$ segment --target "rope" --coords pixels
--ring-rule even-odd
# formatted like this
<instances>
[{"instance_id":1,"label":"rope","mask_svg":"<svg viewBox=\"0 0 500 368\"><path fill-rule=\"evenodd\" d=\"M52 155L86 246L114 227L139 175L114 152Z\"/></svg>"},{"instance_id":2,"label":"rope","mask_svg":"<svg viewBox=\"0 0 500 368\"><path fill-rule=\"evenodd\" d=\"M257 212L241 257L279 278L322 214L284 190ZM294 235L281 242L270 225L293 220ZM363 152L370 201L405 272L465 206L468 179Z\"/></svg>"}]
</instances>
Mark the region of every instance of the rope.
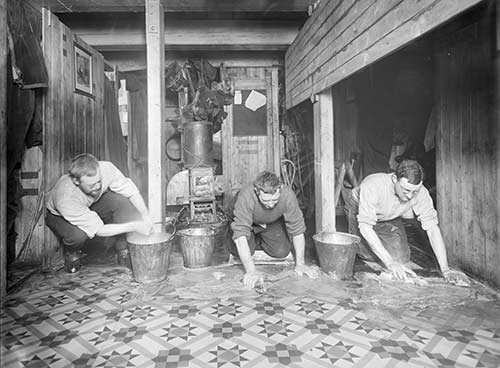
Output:
<instances>
[{"instance_id":1,"label":"rope","mask_svg":"<svg viewBox=\"0 0 500 368\"><path fill-rule=\"evenodd\" d=\"M284 184L288 186L292 187L293 184L295 180L296 170L295 164L290 160L286 159L282 159L281 161L282 169L282 175ZM291 166L292 170L291 176L289 170L288 166L286 165Z\"/></svg>"}]
</instances>

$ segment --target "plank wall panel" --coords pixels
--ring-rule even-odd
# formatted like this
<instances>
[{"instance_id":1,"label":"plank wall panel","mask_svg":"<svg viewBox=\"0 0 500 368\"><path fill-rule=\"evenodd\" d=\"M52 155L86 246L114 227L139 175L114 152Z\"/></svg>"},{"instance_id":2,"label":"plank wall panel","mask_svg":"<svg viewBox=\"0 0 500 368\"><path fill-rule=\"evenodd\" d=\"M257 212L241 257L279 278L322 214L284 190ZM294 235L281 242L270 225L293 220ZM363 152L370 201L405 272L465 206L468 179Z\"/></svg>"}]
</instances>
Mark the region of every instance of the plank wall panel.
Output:
<instances>
[{"instance_id":1,"label":"plank wall panel","mask_svg":"<svg viewBox=\"0 0 500 368\"><path fill-rule=\"evenodd\" d=\"M338 167L341 162L350 162L352 152L360 152L357 143L358 120L357 119L357 108L351 95L352 93L351 81L343 81L332 88L334 118L335 126L335 131L342 133L334 136L335 158L335 166Z\"/></svg>"},{"instance_id":2,"label":"plank wall panel","mask_svg":"<svg viewBox=\"0 0 500 368\"><path fill-rule=\"evenodd\" d=\"M500 197L497 195L500 190L500 147L498 146L500 143L500 0L495 0L496 16L495 22L496 40L496 44L494 48L494 83L495 83L494 106L495 115L493 117L494 124L493 129L493 135L496 139L497 144L496 151L496 160L493 164L496 169L496 179L495 183L491 183L489 187L492 187L493 193L497 193L496 200L491 201L495 207L496 217L496 225L497 233L491 235L493 242L498 244L500 239ZM488 273L493 274L498 273L498 265L500 262L500 247L494 248L487 248L487 257L490 261L486 265ZM500 276L496 276L496 284L500 286Z\"/></svg>"},{"instance_id":3,"label":"plank wall panel","mask_svg":"<svg viewBox=\"0 0 500 368\"><path fill-rule=\"evenodd\" d=\"M44 96L43 109L43 146L45 147L43 160L44 192L47 193L53 186L63 172L61 164L63 161L63 154L62 149L64 142L63 137L61 109L62 93L60 89L59 81L63 57L63 53L61 45L62 39L61 32L62 24L55 19L54 15L44 9L43 14L43 50L48 73L49 84ZM51 266L53 256L58 251L59 247L57 239L49 228L45 226L44 243L44 248L42 263L42 267L45 269Z\"/></svg>"},{"instance_id":4,"label":"plank wall panel","mask_svg":"<svg viewBox=\"0 0 500 368\"><path fill-rule=\"evenodd\" d=\"M362 1L351 3L347 0L343 1L344 7L335 0L321 2L313 15L305 24L285 55L286 81L286 107L290 108L302 102L314 94L323 90L385 56L479 2L481 0L390 0ZM328 14L327 18L322 20L323 14ZM312 23L321 23L319 27Z\"/></svg>"},{"instance_id":5,"label":"plank wall panel","mask_svg":"<svg viewBox=\"0 0 500 368\"><path fill-rule=\"evenodd\" d=\"M7 90L6 86L7 80L7 73L0 73L0 299L4 302L7 289L7 266L6 227L7 221L6 217L7 195L7 187L6 183L7 175L6 150L7 120L6 116L7 100ZM7 66L7 5L6 0L0 0L0 70L6 70Z\"/></svg>"},{"instance_id":6,"label":"plank wall panel","mask_svg":"<svg viewBox=\"0 0 500 368\"><path fill-rule=\"evenodd\" d=\"M104 102L104 83L106 77L104 73L104 59L100 53L92 49L92 53L94 60L94 88L95 92L93 101L94 107L92 111L93 114L92 125L87 128L92 130L94 136L92 149L89 149L89 152L93 153L96 157L103 158L105 157L105 141Z\"/></svg>"},{"instance_id":7,"label":"plank wall panel","mask_svg":"<svg viewBox=\"0 0 500 368\"><path fill-rule=\"evenodd\" d=\"M45 92L43 102L43 171L44 185L43 190L46 194L54 185L61 175L67 171L72 157L87 150L99 157L103 151L104 129L95 129L96 125L103 127L103 89L104 63L102 57L81 40L77 42L92 54L93 64L93 80L96 87L91 97L74 92L74 41L77 37L51 13L43 10L43 50L49 77L49 85ZM50 268L57 260L57 255L60 248L57 240L49 229L45 226L43 258L42 263L43 268Z\"/></svg>"},{"instance_id":8,"label":"plank wall panel","mask_svg":"<svg viewBox=\"0 0 500 368\"><path fill-rule=\"evenodd\" d=\"M470 23L443 35L436 45L437 106L438 112L437 160L436 170L437 184L437 204L440 223L451 264L498 287L500 283L498 240L498 171L497 160L499 143L496 136L498 117L494 115L493 94L495 87L493 81L493 57L492 53L494 38L488 12L492 10L485 6L479 17Z\"/></svg>"},{"instance_id":9,"label":"plank wall panel","mask_svg":"<svg viewBox=\"0 0 500 368\"><path fill-rule=\"evenodd\" d=\"M289 68L290 72L287 75L289 82L293 83L297 81L303 73L308 73L322 67L328 60L332 54L338 54L345 45L351 40L354 42L357 38L355 34L357 29L366 29L373 25L383 15L393 8L403 0L389 0L382 3L377 3L377 0L370 0L359 2L352 0L347 1L343 0L340 4L331 18L318 29L318 34L314 37L305 45L306 51L302 58L292 59ZM322 48L318 53L314 49L317 47Z\"/></svg>"}]
</instances>

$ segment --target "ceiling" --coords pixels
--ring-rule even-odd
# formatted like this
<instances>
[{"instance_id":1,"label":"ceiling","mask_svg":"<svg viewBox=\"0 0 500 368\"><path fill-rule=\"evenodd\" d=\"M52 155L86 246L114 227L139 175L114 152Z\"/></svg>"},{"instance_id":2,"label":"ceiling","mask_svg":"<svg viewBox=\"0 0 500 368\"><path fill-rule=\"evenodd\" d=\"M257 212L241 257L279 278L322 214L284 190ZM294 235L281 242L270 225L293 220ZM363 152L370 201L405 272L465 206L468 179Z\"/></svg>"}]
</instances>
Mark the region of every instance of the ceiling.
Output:
<instances>
[{"instance_id":1,"label":"ceiling","mask_svg":"<svg viewBox=\"0 0 500 368\"><path fill-rule=\"evenodd\" d=\"M183 58L193 52L212 53L223 52L226 59L239 59L246 60L265 57L273 62L277 59L282 60L287 49L308 17L308 7L315 0L161 0L165 14L165 49L169 58ZM37 8L47 8L86 42L123 69L144 69L144 53L146 44L145 23L145 0L26 0ZM214 56L209 54L205 57Z\"/></svg>"},{"instance_id":2,"label":"ceiling","mask_svg":"<svg viewBox=\"0 0 500 368\"><path fill-rule=\"evenodd\" d=\"M164 9L166 13L176 13L180 12L189 13L195 12L210 13L270 13L307 14L308 6L314 1L310 0L161 0ZM39 7L45 7L55 13L74 13L97 12L144 12L145 0L30 0L30 2Z\"/></svg>"}]
</instances>

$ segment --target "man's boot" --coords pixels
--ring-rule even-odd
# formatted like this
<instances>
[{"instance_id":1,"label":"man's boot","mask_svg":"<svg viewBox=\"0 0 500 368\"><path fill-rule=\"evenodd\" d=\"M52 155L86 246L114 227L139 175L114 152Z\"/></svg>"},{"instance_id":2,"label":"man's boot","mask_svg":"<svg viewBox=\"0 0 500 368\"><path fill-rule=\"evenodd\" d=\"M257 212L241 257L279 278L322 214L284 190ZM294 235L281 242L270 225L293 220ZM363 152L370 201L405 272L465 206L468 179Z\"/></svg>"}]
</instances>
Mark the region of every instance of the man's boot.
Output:
<instances>
[{"instance_id":1,"label":"man's boot","mask_svg":"<svg viewBox=\"0 0 500 368\"><path fill-rule=\"evenodd\" d=\"M120 250L117 250L117 263L121 266L126 267L131 270L132 270L131 260L130 255L128 249L124 249Z\"/></svg>"},{"instance_id":2,"label":"man's boot","mask_svg":"<svg viewBox=\"0 0 500 368\"><path fill-rule=\"evenodd\" d=\"M69 249L65 246L63 251L64 257L64 264L65 264L64 268L67 273L75 273L81 268L81 264L82 252L80 249Z\"/></svg>"}]
</instances>

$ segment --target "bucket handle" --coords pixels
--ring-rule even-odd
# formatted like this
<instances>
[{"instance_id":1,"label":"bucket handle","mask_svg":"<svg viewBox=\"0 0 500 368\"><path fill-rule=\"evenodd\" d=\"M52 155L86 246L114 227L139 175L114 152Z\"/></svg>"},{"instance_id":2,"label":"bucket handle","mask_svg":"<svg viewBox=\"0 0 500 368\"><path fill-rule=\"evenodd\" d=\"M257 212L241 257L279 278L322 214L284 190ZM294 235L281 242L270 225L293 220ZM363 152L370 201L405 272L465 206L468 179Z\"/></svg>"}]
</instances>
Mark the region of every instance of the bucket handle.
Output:
<instances>
[{"instance_id":1,"label":"bucket handle","mask_svg":"<svg viewBox=\"0 0 500 368\"><path fill-rule=\"evenodd\" d=\"M165 225L165 231L167 231L167 227L170 225L172 228L173 229L171 234L172 238L175 234L176 233L176 229L175 222L166 222Z\"/></svg>"}]
</instances>

